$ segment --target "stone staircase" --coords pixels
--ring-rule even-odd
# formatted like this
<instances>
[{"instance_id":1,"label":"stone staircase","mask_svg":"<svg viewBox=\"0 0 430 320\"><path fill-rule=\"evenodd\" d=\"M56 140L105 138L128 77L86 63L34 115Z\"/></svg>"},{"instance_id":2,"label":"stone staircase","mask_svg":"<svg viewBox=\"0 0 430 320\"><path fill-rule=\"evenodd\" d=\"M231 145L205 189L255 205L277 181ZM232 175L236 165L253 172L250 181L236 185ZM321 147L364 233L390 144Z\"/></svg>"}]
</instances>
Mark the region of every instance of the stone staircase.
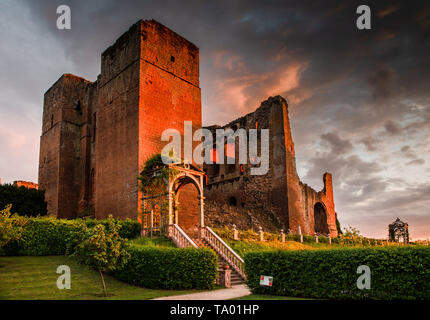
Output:
<instances>
[{"instance_id":1,"label":"stone staircase","mask_svg":"<svg viewBox=\"0 0 430 320\"><path fill-rule=\"evenodd\" d=\"M217 260L218 271L223 270L224 265L228 265L231 271L231 284L232 286L239 285L244 283L244 280L241 275L230 266L228 262L224 259L214 250L217 255L218 261ZM208 241L202 238L196 238L198 239L193 239L194 243L200 248L206 248L215 249L213 248L212 248Z\"/></svg>"}]
</instances>

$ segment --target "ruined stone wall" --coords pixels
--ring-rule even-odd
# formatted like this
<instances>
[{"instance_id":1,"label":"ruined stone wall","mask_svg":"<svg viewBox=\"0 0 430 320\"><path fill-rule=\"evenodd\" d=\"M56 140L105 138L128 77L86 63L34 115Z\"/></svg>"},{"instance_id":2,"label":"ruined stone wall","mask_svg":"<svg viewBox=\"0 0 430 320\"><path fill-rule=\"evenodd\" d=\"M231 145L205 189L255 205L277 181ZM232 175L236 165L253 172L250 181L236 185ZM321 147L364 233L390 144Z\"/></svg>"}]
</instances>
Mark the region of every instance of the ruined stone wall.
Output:
<instances>
[{"instance_id":1,"label":"ruined stone wall","mask_svg":"<svg viewBox=\"0 0 430 320\"><path fill-rule=\"evenodd\" d=\"M24 187L28 189L38 189L38 184L31 182L19 180L20 181L14 181L13 184L14 186L19 187ZM0 179L0 183L1 185L1 181Z\"/></svg>"},{"instance_id":2,"label":"ruined stone wall","mask_svg":"<svg viewBox=\"0 0 430 320\"><path fill-rule=\"evenodd\" d=\"M295 154L288 115L287 101L279 96L265 100L256 111L229 123L222 128L266 129L270 130L269 146L270 160L270 168L267 174L262 176L254 176L250 174L251 164L240 166L237 160L235 165L223 164L206 165L205 170L208 176L205 189L206 203L206 220L208 224L219 227L226 224L230 225L235 224L240 228L255 228L261 226L266 230L274 231L282 228L297 233L300 226L302 232L308 234L315 234L314 209L316 204L321 203L324 208L326 217L325 221L327 225L318 226L320 230L330 232L332 236L338 235L336 229L331 174L324 174L325 188L321 192L317 192L301 182L296 171ZM236 139L236 159L238 159L238 139ZM214 133L218 126L207 127Z\"/></svg>"}]
</instances>

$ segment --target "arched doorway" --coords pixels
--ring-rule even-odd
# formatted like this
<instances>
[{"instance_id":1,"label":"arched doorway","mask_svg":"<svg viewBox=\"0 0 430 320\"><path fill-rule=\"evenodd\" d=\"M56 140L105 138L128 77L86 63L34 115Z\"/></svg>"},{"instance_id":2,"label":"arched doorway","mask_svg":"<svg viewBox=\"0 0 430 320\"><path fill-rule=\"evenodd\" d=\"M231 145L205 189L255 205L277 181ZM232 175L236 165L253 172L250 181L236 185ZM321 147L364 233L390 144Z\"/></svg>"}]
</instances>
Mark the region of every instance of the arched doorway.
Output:
<instances>
[{"instance_id":1,"label":"arched doorway","mask_svg":"<svg viewBox=\"0 0 430 320\"><path fill-rule=\"evenodd\" d=\"M317 202L314 206L314 228L316 233L323 234L329 234L329 230L327 222L327 217L326 210L323 204L319 202Z\"/></svg>"},{"instance_id":2,"label":"arched doorway","mask_svg":"<svg viewBox=\"0 0 430 320\"><path fill-rule=\"evenodd\" d=\"M190 177L184 177L180 179L179 178L177 188L175 193L174 218L175 223L179 225L191 238L197 238L199 234L200 222L200 193L199 188L196 184Z\"/></svg>"}]
</instances>

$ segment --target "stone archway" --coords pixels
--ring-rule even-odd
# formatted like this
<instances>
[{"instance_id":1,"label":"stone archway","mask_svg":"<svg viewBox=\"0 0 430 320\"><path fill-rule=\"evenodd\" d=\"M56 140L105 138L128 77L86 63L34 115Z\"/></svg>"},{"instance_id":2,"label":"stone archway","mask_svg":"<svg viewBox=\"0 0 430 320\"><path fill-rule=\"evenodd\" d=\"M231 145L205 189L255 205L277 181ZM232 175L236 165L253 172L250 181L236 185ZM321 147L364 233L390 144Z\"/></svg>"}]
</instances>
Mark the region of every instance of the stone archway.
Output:
<instances>
[{"instance_id":1,"label":"stone archway","mask_svg":"<svg viewBox=\"0 0 430 320\"><path fill-rule=\"evenodd\" d=\"M200 192L199 188L193 180L188 177L184 177L178 181L178 185L175 191L174 218L175 223L180 227L192 238L196 238L199 236L200 224Z\"/></svg>"},{"instance_id":2,"label":"stone archway","mask_svg":"<svg viewBox=\"0 0 430 320\"><path fill-rule=\"evenodd\" d=\"M317 202L314 206L314 225L315 233L323 234L325 235L329 234L329 229L327 221L327 215L326 210L323 204L319 202Z\"/></svg>"}]
</instances>

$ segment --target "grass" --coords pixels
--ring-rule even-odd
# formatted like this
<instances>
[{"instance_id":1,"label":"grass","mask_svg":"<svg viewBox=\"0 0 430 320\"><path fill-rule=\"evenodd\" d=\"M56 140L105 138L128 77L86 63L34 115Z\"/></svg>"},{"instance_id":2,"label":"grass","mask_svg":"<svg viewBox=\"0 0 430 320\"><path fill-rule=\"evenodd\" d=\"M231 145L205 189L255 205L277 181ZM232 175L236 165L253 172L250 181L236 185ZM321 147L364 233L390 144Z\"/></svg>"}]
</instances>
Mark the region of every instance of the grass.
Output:
<instances>
[{"instance_id":1,"label":"grass","mask_svg":"<svg viewBox=\"0 0 430 320\"><path fill-rule=\"evenodd\" d=\"M315 248L306 244L298 242L292 241L281 242L279 241L266 241L262 242L253 240L227 240L228 245L241 256L243 257L246 253L250 252L261 251L284 250L311 250L315 249Z\"/></svg>"},{"instance_id":2,"label":"grass","mask_svg":"<svg viewBox=\"0 0 430 320\"><path fill-rule=\"evenodd\" d=\"M142 246L161 247L176 247L172 240L170 238L164 237L158 236L160 237L152 237L154 238L146 237L139 237L135 239L130 240L130 243L134 245Z\"/></svg>"},{"instance_id":3,"label":"grass","mask_svg":"<svg viewBox=\"0 0 430 320\"><path fill-rule=\"evenodd\" d=\"M70 258L62 256L23 256L17 257L13 257L0 257L0 300L31 300L35 299L48 300L61 300L65 299L76 300L91 300L95 299L122 300L138 300L151 299L157 297L183 294L201 292L197 290L164 290L148 289L135 286L119 281L107 275L105 277L109 297L104 297L100 277L97 272L86 267L78 264ZM71 270L71 289L58 289L56 284L57 280L60 275L56 273L57 267L61 265L68 265Z\"/></svg>"}]
</instances>

